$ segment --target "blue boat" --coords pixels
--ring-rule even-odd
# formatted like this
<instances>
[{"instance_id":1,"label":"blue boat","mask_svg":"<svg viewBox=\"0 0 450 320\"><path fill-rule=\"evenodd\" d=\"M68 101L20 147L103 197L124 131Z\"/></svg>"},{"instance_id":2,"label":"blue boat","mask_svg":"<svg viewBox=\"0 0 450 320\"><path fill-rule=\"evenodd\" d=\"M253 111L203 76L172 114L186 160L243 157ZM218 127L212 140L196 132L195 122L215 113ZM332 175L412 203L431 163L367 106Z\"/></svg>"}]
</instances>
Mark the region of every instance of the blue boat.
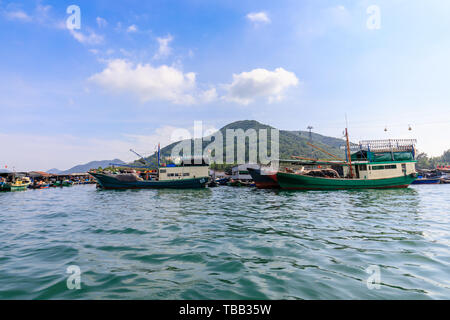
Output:
<instances>
[{"instance_id":1,"label":"blue boat","mask_svg":"<svg viewBox=\"0 0 450 320\"><path fill-rule=\"evenodd\" d=\"M419 177L419 178L412 182L412 184L440 184L441 182L441 178L427 178Z\"/></svg>"}]
</instances>

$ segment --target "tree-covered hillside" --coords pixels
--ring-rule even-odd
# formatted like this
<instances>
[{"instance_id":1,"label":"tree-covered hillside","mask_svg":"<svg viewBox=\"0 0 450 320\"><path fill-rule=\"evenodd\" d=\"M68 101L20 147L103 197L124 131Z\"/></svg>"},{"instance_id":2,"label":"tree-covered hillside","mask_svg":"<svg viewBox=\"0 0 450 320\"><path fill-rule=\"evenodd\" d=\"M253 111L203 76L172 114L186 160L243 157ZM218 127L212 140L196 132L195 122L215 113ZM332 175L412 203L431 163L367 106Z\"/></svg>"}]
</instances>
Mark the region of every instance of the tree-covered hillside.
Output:
<instances>
[{"instance_id":1,"label":"tree-covered hillside","mask_svg":"<svg viewBox=\"0 0 450 320\"><path fill-rule=\"evenodd\" d=\"M344 157L344 152L340 147L344 145L345 141L337 138L329 137L314 133L310 140L309 132L301 131L295 131L279 130L279 150L281 159L289 159L293 156L298 156L312 158L331 159L331 157L318 150L313 148L307 144L308 142L318 147L323 149L332 154L340 157ZM268 135L268 153L270 156L270 136L272 127L253 120L245 120L243 121L237 121L229 124L220 129L223 137L224 145L227 145L226 133L228 129L236 130L241 128L244 132L250 129L255 129L257 133L261 129L267 129ZM179 142L175 142L161 149L161 158L170 157L172 150ZM256 148L256 145L249 145L248 137L245 142L246 146L246 161L248 161L248 150ZM202 142L202 150L204 150L215 138ZM156 155L152 155L146 159L155 163ZM194 150L194 141L191 139L191 148L193 154ZM223 149L224 162L225 162L226 152L225 147ZM236 140L235 142L235 161L236 159ZM257 146L259 143L259 136L257 140Z\"/></svg>"}]
</instances>

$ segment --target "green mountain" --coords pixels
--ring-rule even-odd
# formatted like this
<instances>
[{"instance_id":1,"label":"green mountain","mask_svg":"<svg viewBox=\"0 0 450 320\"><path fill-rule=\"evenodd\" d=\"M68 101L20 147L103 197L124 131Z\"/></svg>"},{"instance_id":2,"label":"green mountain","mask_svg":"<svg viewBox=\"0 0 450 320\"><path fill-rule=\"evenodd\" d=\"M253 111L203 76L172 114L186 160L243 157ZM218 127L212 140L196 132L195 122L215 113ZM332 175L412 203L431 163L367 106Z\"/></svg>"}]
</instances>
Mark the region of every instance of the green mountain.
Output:
<instances>
[{"instance_id":1,"label":"green mountain","mask_svg":"<svg viewBox=\"0 0 450 320\"><path fill-rule=\"evenodd\" d=\"M285 159L289 159L293 156L297 156L309 158L331 159L331 157L318 150L313 148L307 144L308 142L334 155L342 158L345 157L344 152L340 147L345 145L345 140L326 136L315 133L311 133L311 140L308 132L304 131L297 131L279 130L279 138L280 158ZM258 132L261 129L267 129L269 139L270 137L270 130L274 128L254 120L243 120L234 122L227 125L220 129L224 142L226 146L226 129L241 129L245 131L249 129L254 129ZM172 149L180 142L175 142L161 149L161 158L170 157ZM248 150L258 147L255 145L249 145L248 139L246 139L246 161L248 161ZM203 141L202 146L203 151L214 139L213 140ZM154 163L156 162L156 154L145 159ZM193 149L194 142L191 138L191 149L193 153ZM270 155L270 139L268 145L268 152ZM226 152L224 147L223 154L225 159ZM235 147L235 159L236 157L236 145ZM136 160L133 164L139 164Z\"/></svg>"}]
</instances>

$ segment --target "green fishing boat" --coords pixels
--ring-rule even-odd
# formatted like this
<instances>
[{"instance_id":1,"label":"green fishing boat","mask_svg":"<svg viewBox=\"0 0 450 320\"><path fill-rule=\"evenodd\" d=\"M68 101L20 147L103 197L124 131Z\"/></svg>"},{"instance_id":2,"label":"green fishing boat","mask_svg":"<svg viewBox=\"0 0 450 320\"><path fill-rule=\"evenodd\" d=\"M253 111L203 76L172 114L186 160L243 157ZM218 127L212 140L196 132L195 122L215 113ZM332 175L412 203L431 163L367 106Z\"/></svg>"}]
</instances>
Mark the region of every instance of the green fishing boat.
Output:
<instances>
[{"instance_id":1,"label":"green fishing boat","mask_svg":"<svg viewBox=\"0 0 450 320\"><path fill-rule=\"evenodd\" d=\"M299 164L310 167L327 167L327 170L307 170L303 169L296 172L289 170L276 172L277 181L282 189L297 190L330 190L353 189L371 189L404 188L408 187L411 183L417 179L417 174L415 168L415 146L416 140L405 139L399 140L382 140L362 141L357 145L350 146L348 139L348 134L347 134L346 160L328 161L316 161L312 159L305 161L299 161ZM352 149L357 151L353 153L349 152ZM341 171L340 175L337 171Z\"/></svg>"},{"instance_id":2,"label":"green fishing boat","mask_svg":"<svg viewBox=\"0 0 450 320\"><path fill-rule=\"evenodd\" d=\"M61 185L66 187L74 185L73 184L73 182L69 180L64 180Z\"/></svg>"}]
</instances>

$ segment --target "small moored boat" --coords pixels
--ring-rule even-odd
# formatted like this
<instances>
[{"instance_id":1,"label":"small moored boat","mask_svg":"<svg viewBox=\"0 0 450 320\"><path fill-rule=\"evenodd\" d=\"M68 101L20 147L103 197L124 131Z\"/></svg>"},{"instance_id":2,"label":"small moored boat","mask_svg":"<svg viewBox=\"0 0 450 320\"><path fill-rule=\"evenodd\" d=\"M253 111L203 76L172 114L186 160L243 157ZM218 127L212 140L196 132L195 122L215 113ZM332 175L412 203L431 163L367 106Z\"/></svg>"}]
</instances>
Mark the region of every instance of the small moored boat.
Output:
<instances>
[{"instance_id":1,"label":"small moored boat","mask_svg":"<svg viewBox=\"0 0 450 320\"><path fill-rule=\"evenodd\" d=\"M18 179L17 179L12 183L9 184L9 187L10 191L25 191L29 187L31 183L29 179L25 178L20 178Z\"/></svg>"},{"instance_id":2,"label":"small moored boat","mask_svg":"<svg viewBox=\"0 0 450 320\"><path fill-rule=\"evenodd\" d=\"M425 178L419 177L419 178L412 182L412 184L440 184L441 182L441 178Z\"/></svg>"}]
</instances>

